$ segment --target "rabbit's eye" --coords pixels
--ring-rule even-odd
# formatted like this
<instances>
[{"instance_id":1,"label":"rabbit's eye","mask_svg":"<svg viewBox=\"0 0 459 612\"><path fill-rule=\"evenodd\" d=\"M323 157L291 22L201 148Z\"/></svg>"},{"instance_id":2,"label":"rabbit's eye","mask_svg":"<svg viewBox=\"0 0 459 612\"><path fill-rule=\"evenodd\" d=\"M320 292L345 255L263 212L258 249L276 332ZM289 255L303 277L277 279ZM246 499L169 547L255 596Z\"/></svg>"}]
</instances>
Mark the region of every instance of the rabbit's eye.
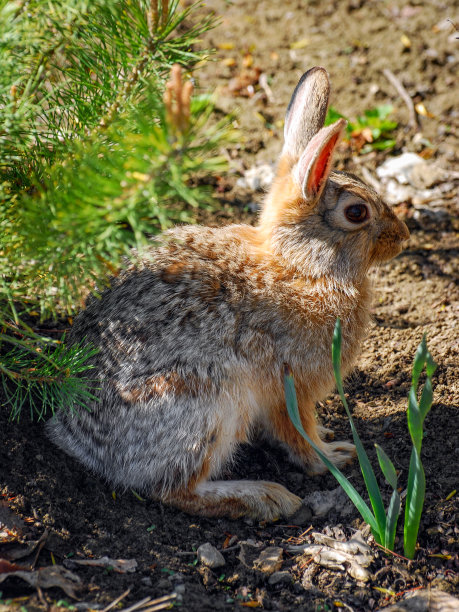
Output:
<instances>
[{"instance_id":1,"label":"rabbit's eye","mask_svg":"<svg viewBox=\"0 0 459 612\"><path fill-rule=\"evenodd\" d=\"M364 204L355 204L348 206L345 210L345 216L347 220L353 223L360 223L364 221L368 218L369 214L368 207Z\"/></svg>"}]
</instances>

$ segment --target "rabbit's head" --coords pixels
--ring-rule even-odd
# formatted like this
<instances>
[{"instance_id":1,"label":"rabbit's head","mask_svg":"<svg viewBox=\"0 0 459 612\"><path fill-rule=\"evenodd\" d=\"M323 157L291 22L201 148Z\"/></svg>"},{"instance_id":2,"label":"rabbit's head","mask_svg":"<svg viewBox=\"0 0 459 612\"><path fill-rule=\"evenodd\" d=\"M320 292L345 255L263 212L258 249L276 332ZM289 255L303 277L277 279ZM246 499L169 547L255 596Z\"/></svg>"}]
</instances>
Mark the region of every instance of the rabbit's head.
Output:
<instances>
[{"instance_id":1,"label":"rabbit's head","mask_svg":"<svg viewBox=\"0 0 459 612\"><path fill-rule=\"evenodd\" d=\"M297 85L287 110L284 132L285 140L276 178L266 200L260 221L260 228L263 241L275 255L283 259L285 265L295 269L307 276L317 278L328 277L340 282L362 280L371 265L392 258L401 251L403 242L410 238L407 227L381 199L375 191L356 177L347 173L331 171L333 154L347 123L342 119L322 128L327 110L330 89L327 71L317 66L305 73Z\"/></svg>"}]
</instances>

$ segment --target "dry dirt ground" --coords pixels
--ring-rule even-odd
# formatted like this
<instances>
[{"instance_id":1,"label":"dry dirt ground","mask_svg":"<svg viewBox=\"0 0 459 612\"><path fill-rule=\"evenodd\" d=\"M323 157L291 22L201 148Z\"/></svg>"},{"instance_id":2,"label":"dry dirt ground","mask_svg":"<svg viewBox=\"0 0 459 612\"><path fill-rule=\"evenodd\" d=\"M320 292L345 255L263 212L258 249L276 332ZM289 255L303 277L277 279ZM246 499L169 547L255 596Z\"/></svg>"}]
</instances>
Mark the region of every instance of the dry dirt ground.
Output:
<instances>
[{"instance_id":1,"label":"dry dirt ground","mask_svg":"<svg viewBox=\"0 0 459 612\"><path fill-rule=\"evenodd\" d=\"M0 481L2 537L8 539L17 531L26 543L46 536L30 556L15 562L42 568L64 565L79 578L75 599L57 587L34 589L17 577L0 583L0 611L21 606L28 611L54 608L103 609L123 593L125 598L113 609L125 609L141 600L175 594L174 607L196 611L259 607L269 610L378 610L404 599L406 593L423 586L453 593L457 591L457 528L455 524L458 453L457 438L459 386L458 376L457 191L452 190L436 206L434 215L419 212L410 200L397 207L411 228L411 240L405 252L374 274L376 293L372 323L359 363L345 386L358 431L374 462L373 443L381 444L395 463L402 488L406 483L411 445L405 419L412 358L424 332L438 368L434 381L434 405L426 420L422 455L426 473L427 489L417 555L412 563L375 548L370 580L363 584L342 570L325 569L300 554L283 552L279 574L274 579L253 565L253 559L268 547L285 548L292 543L309 543L307 528L347 540L363 524L356 511L344 501L335 502L327 514L320 517L306 511L291 524L201 519L135 496L132 492L112 494L111 489L52 446L44 436L43 423L6 423L5 410L1 411ZM450 171L457 160L456 141L458 114L453 105L458 93L453 80L458 69L457 8L451 0L405 1L231 1L208 0L206 10L216 10L223 22L203 43L217 48L216 58L197 73L198 85L205 91L217 91L218 107L225 111L239 107L238 123L245 135L245 143L227 151L232 170L215 185L222 209L205 221L220 224L242 219L253 223L263 194L236 186L237 179L248 167L274 161L281 147L283 114L292 90L302 72L313 65L325 65L332 79L332 106L351 118L381 103L393 103L398 124L396 150L358 155L343 147L337 164L360 175L364 167L371 173L386 157L413 150ZM301 496L336 488L332 475L310 478L289 463L281 452L256 443L242 450L227 477L276 480ZM341 438L350 436L348 423L338 397L332 394L318 409L321 420ZM408 129L409 113L403 100L381 71L388 67L401 81L415 104L424 104L420 133ZM197 562L195 550L206 541L223 551L225 565L213 571ZM118 573L110 561L107 568L74 563L104 557L137 561L134 573ZM346 472L363 495L359 469L354 464ZM403 552L399 530L396 551ZM171 604L167 601L156 604L155 611Z\"/></svg>"}]
</instances>

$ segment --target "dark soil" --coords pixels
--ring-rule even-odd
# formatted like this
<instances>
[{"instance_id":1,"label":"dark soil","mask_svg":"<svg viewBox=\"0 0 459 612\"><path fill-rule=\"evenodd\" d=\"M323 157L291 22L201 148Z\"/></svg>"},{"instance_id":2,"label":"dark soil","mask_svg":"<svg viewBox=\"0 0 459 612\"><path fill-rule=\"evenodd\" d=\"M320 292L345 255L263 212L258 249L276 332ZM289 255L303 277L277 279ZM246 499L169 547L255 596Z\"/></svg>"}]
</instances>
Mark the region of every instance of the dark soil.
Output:
<instances>
[{"instance_id":1,"label":"dark soil","mask_svg":"<svg viewBox=\"0 0 459 612\"><path fill-rule=\"evenodd\" d=\"M77 601L57 588L35 590L17 577L0 583L0 611L22 606L29 611L77 605L81 609L102 609L130 588L117 609L127 607L147 597L156 598L176 592L175 607L196 611L228 609L241 606L278 610L380 609L402 598L406 592L423 586L457 592L457 533L455 508L458 467L458 286L457 193L443 204L448 220L439 227L418 224L409 202L398 210L406 216L413 236L405 252L375 273L376 296L371 327L359 363L345 386L357 428L373 462L375 442L384 447L396 466L402 487L406 485L411 445L405 421L412 359L423 334L427 334L429 349L439 366L434 381L434 405L426 420L422 456L426 474L427 490L416 558L412 563L375 549L370 582L360 583L343 571L326 569L298 554L284 552L281 570L289 572L275 585L241 553L240 543L249 540L263 548L310 541L302 533L309 527L344 540L364 525L353 507L339 503L325 517L313 517L305 512L290 523L258 524L248 520L231 521L197 518L128 493L115 493L54 447L44 435L43 423L28 422L25 414L20 424L7 422L7 411L0 411L2 442L0 449L0 539L30 542L48 532L35 566L65 565L81 579ZM351 118L381 103L393 103L399 125L397 150L358 156L343 148L337 164L358 174L363 165L371 171L389 155L415 150L451 169L457 160L455 148L458 113L453 108L459 36L447 19L459 21L451 0L418 3L347 0L343 2L258 1L232 2L208 0L206 10L215 9L223 23L203 41L219 49L214 60L197 73L199 87L206 91L217 90L217 106L224 110L240 107L237 121L245 135L245 143L227 151L232 171L216 185L223 210L205 218L208 223L252 222L263 195L236 187L236 179L245 168L275 159L281 148L283 114L294 86L303 71L316 64L328 69L333 87L332 106ZM242 449L227 478L274 479L299 495L336 488L332 475L310 478L291 465L280 451L260 443ZM423 139L407 129L408 111L381 71L388 66L398 76L414 100L423 104L432 117L421 117ZM341 439L350 437L349 425L338 397L333 394L317 409L322 420ZM73 560L105 557L137 560L136 573L117 574L113 569L75 565ZM243 60L267 75L272 96L269 100L256 77L251 97L233 81L244 76ZM195 549L206 541L223 550L226 566L213 570L196 563ZM359 468L354 464L346 472L363 495ZM16 563L29 564L37 553ZM397 550L402 553L402 538L398 537Z\"/></svg>"}]
</instances>

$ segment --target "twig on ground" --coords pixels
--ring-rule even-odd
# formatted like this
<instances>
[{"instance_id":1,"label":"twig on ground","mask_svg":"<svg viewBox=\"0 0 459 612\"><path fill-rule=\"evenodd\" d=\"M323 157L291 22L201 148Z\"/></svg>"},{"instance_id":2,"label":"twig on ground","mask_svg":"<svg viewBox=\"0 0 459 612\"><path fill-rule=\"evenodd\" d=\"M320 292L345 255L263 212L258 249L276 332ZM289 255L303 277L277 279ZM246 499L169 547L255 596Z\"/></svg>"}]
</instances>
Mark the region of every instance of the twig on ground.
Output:
<instances>
[{"instance_id":1,"label":"twig on ground","mask_svg":"<svg viewBox=\"0 0 459 612\"><path fill-rule=\"evenodd\" d=\"M37 594L40 601L45 607L46 608L48 608L48 605L44 597L42 589L37 584Z\"/></svg>"},{"instance_id":2,"label":"twig on ground","mask_svg":"<svg viewBox=\"0 0 459 612\"><path fill-rule=\"evenodd\" d=\"M264 73L262 73L259 78L259 84L265 92L268 100L269 102L273 102L275 99L274 95L268 83L267 75Z\"/></svg>"},{"instance_id":3,"label":"twig on ground","mask_svg":"<svg viewBox=\"0 0 459 612\"><path fill-rule=\"evenodd\" d=\"M37 543L37 547L35 555L33 560L31 564L31 568L34 569L38 559L40 553L45 544L48 537L49 533L46 529L42 535L39 539Z\"/></svg>"},{"instance_id":4,"label":"twig on ground","mask_svg":"<svg viewBox=\"0 0 459 612\"><path fill-rule=\"evenodd\" d=\"M121 601L131 592L131 588L129 588L117 598L111 602L108 606L103 609L102 612L108 612L113 608Z\"/></svg>"},{"instance_id":5,"label":"twig on ground","mask_svg":"<svg viewBox=\"0 0 459 612\"><path fill-rule=\"evenodd\" d=\"M173 602L169 600L165 602L157 605L147 607L141 610L141 612L157 612L161 610L163 610L170 607L172 603Z\"/></svg>"},{"instance_id":6,"label":"twig on ground","mask_svg":"<svg viewBox=\"0 0 459 612\"><path fill-rule=\"evenodd\" d=\"M394 595L397 597L400 597L405 596L409 593L416 591L426 588L422 585L419 586L415 587L405 590L398 592Z\"/></svg>"},{"instance_id":7,"label":"twig on ground","mask_svg":"<svg viewBox=\"0 0 459 612\"><path fill-rule=\"evenodd\" d=\"M301 544L305 541L306 536L313 528L312 524L310 527L309 527L298 536L290 536L287 540L288 543Z\"/></svg>"},{"instance_id":8,"label":"twig on ground","mask_svg":"<svg viewBox=\"0 0 459 612\"><path fill-rule=\"evenodd\" d=\"M420 130L420 121L415 109L413 102L410 96L405 88L401 82L394 74L391 70L386 68L382 71L384 75L394 87L405 103L408 109L410 118L409 122L409 126L416 130Z\"/></svg>"},{"instance_id":9,"label":"twig on ground","mask_svg":"<svg viewBox=\"0 0 459 612\"><path fill-rule=\"evenodd\" d=\"M383 550L387 553L396 557L402 559L406 561L411 561L408 558L396 553L395 552L390 550L384 546L376 542L374 542L375 545Z\"/></svg>"},{"instance_id":10,"label":"twig on ground","mask_svg":"<svg viewBox=\"0 0 459 612\"><path fill-rule=\"evenodd\" d=\"M131 612L138 611L142 610L142 612L155 612L169 607L171 603L175 600L177 596L174 592L169 595L163 596L153 600L149 596L143 599L129 607L122 610L122 612Z\"/></svg>"},{"instance_id":11,"label":"twig on ground","mask_svg":"<svg viewBox=\"0 0 459 612\"><path fill-rule=\"evenodd\" d=\"M123 609L123 611L121 612L134 612L134 610L138 610L151 602L151 597L147 597L127 608Z\"/></svg>"}]
</instances>

